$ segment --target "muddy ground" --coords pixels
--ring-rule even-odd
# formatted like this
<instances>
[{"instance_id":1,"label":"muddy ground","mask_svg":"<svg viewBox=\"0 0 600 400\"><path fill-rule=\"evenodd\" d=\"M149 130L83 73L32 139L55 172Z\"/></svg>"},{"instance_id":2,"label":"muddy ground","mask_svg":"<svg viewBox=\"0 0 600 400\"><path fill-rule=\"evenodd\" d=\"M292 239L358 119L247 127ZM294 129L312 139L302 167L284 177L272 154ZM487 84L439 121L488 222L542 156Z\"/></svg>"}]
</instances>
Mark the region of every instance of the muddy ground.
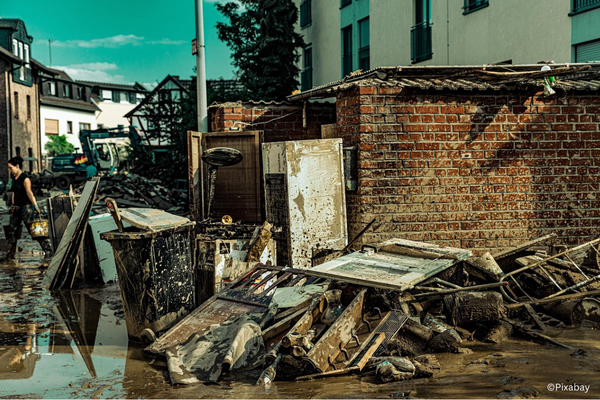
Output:
<instances>
[{"instance_id":1,"label":"muddy ground","mask_svg":"<svg viewBox=\"0 0 600 400\"><path fill-rule=\"evenodd\" d=\"M421 398L600 398L600 382L597 378L600 368L600 332L591 325L561 331L556 339L579 350L575 352L512 338L497 346L467 341L472 354L443 354L437 355L443 370L433 378L377 385L373 375L340 377L295 383L276 381L270 389L254 386L260 371L251 371L224 379L221 386L196 385L173 387L169 384L164 361L145 356L142 344L128 340L118 285L110 284L100 287L48 293L39 287L46 268L40 265L42 253L38 245L25 235L20 241L16 261L0 263L0 398L327 398L399 398L405 395ZM0 223L7 224L8 216L2 213Z\"/></svg>"}]
</instances>

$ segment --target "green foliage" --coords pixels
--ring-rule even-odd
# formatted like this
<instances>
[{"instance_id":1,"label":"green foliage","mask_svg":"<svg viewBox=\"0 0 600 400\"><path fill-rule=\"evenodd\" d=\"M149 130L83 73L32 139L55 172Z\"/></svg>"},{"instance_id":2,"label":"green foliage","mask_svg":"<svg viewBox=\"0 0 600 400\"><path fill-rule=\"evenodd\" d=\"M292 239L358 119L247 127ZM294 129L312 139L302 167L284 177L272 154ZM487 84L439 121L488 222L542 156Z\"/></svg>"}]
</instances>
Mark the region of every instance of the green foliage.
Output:
<instances>
[{"instance_id":1,"label":"green foliage","mask_svg":"<svg viewBox=\"0 0 600 400\"><path fill-rule=\"evenodd\" d=\"M75 149L74 145L68 142L66 135L61 135L59 136L50 136L49 141L45 144L44 149L52 156L64 154L68 154L73 153Z\"/></svg>"},{"instance_id":2,"label":"green foliage","mask_svg":"<svg viewBox=\"0 0 600 400\"><path fill-rule=\"evenodd\" d=\"M243 8L236 3L216 4L216 8L229 20L229 24L218 22L217 26L219 38L229 46L233 54L233 65L240 70L240 80L254 99L282 101L297 88L299 84L298 80L299 70L297 63L300 57L298 49L304 47L302 36L295 31L294 26L298 19L298 10L292 0L239 0Z\"/></svg>"}]
</instances>

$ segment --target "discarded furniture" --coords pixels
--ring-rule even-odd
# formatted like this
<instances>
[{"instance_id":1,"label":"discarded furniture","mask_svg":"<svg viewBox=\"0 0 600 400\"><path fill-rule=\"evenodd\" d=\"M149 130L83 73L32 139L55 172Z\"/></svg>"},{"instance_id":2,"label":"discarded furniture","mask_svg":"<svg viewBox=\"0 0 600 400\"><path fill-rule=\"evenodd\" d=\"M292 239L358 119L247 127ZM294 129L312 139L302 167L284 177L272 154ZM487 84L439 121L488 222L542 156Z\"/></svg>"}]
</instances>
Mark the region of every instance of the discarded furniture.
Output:
<instances>
[{"instance_id":1,"label":"discarded furniture","mask_svg":"<svg viewBox=\"0 0 600 400\"><path fill-rule=\"evenodd\" d=\"M364 246L361 251L349 254L307 270L306 274L366 286L402 291L410 289L419 283L459 262L465 260L472 255L471 251L449 247L443 247L432 244L400 239L393 239L375 246Z\"/></svg>"},{"instance_id":2,"label":"discarded furniture","mask_svg":"<svg viewBox=\"0 0 600 400\"><path fill-rule=\"evenodd\" d=\"M101 239L109 241L113 249L128 335L137 340L153 339L172 326L195 308L193 264L191 250L192 230L195 223L179 216L171 216L172 224L168 223L169 215L162 212L158 221L153 221L153 217L149 216L144 223L143 212L130 209L123 213L123 219L127 222L147 228L143 231L134 226L127 228L122 232L113 231L100 234ZM135 216L130 219L126 215Z\"/></svg>"},{"instance_id":3,"label":"discarded furniture","mask_svg":"<svg viewBox=\"0 0 600 400\"><path fill-rule=\"evenodd\" d=\"M275 241L271 239L271 226L268 222L258 225L243 223L233 223L228 224L203 221L197 230L201 232L196 238L195 270L196 278L196 304L201 304L217 293L226 288L238 277L242 275L249 269L258 262L269 265L277 265L277 254Z\"/></svg>"},{"instance_id":4,"label":"discarded furniture","mask_svg":"<svg viewBox=\"0 0 600 400\"><path fill-rule=\"evenodd\" d=\"M180 321L145 349L146 352L157 355L164 355L166 349L172 347L184 344L193 334L202 335L207 332L211 325L224 323L225 321L232 320L244 314L255 315L260 327L264 327L267 320L271 318L273 313L272 297L276 288L281 287L293 286L305 277L304 270L289 269L280 267L257 264L252 268L233 282L229 288L213 296ZM306 284L314 283L309 280Z\"/></svg>"},{"instance_id":5,"label":"discarded furniture","mask_svg":"<svg viewBox=\"0 0 600 400\"><path fill-rule=\"evenodd\" d=\"M263 143L263 170L265 186L266 220L282 228L282 232L276 235L280 263L296 268L311 268L313 256L323 249L339 250L345 247L348 241L342 148L342 139L321 139L267 143Z\"/></svg>"}]
</instances>

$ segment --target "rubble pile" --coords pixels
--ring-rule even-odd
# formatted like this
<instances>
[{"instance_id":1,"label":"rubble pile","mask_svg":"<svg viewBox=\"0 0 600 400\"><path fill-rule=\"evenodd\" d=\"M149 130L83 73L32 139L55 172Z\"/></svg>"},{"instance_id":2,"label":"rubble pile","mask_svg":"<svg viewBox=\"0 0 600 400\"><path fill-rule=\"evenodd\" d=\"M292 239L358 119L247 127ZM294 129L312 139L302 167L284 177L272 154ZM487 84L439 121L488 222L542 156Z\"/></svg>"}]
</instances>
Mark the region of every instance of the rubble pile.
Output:
<instances>
[{"instance_id":1,"label":"rubble pile","mask_svg":"<svg viewBox=\"0 0 600 400\"><path fill-rule=\"evenodd\" d=\"M133 174L118 174L101 176L96 201L104 204L104 198L114 198L120 207L158 208L176 214L184 211L188 204L188 195L186 191L180 191L169 189L162 185L161 181L154 179L149 179ZM73 189L77 192L81 192L83 185Z\"/></svg>"},{"instance_id":2,"label":"rubble pile","mask_svg":"<svg viewBox=\"0 0 600 400\"><path fill-rule=\"evenodd\" d=\"M600 239L551 255L536 248L556 235L549 235L492 257L489 252L478 258L459 249L437 248L431 244L398 240L407 249L394 249L388 242L370 249L350 254L308 270L277 267L257 264L230 286L205 302L193 313L149 346L146 351L158 356L177 350L182 359L196 350L188 344L208 329L213 329L216 316L209 311L220 309L219 301L240 302L221 323L225 326L244 315L250 316L261 331L261 341L253 333L252 340L244 345L240 335L235 336L237 358L231 359L212 373L212 379L219 379L235 365L261 365L255 349L265 352L257 384L269 386L276 380L308 380L354 373L375 375L375 382L382 383L432 377L441 370L436 353L471 353L469 347L475 343L499 343L512 336L574 351L571 347L553 338L565 327L586 323L596 325L600 322L600 302L594 297L600 295L600 269L595 257ZM367 257L376 254L379 261L392 253L412 266L406 270L399 263L397 273L404 281L365 284L340 271L337 276L324 274L321 267L340 264L345 257ZM434 262L443 263L435 274L414 279L415 271ZM174 382L187 383L178 376L183 366L177 364L170 373ZM206 381L206 373L197 376L189 382ZM395 284L408 286L406 290L390 289ZM252 309L232 311L243 305ZM361 269L362 278L372 273ZM224 346L222 351L232 353L231 347ZM281 306L273 299L285 299ZM299 296L311 292L311 298Z\"/></svg>"}]
</instances>

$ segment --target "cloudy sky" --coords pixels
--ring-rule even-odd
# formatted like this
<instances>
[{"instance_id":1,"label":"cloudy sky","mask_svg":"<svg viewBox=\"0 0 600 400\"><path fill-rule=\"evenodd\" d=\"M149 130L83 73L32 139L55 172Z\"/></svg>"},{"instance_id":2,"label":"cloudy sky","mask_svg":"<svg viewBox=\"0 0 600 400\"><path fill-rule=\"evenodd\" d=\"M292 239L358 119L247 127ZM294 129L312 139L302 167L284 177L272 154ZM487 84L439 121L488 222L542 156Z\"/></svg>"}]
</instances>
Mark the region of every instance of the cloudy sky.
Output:
<instances>
[{"instance_id":1,"label":"cloudy sky","mask_svg":"<svg viewBox=\"0 0 600 400\"><path fill-rule=\"evenodd\" d=\"M46 65L65 70L75 79L119 83L158 83L169 74L187 78L194 74L195 58L191 53L191 41L195 36L195 0L106 0L95 2L83 0L28 0L25 7L23 2L2 0L0 7L0 18L17 18L24 21L29 35L34 37L31 56ZM218 39L215 26L216 22L224 19L214 6L215 2L224 0L204 0L204 13L207 79L222 78L231 79L234 73L227 46Z\"/></svg>"}]
</instances>

